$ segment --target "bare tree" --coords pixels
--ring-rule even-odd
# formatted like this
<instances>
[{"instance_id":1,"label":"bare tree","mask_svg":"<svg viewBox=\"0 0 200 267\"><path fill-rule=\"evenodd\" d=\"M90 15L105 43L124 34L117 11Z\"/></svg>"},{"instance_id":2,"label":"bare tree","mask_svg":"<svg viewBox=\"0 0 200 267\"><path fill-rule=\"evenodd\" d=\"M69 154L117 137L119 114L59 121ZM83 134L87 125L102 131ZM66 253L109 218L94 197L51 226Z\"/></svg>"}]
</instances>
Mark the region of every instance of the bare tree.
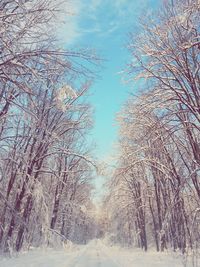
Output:
<instances>
[{"instance_id":1,"label":"bare tree","mask_svg":"<svg viewBox=\"0 0 200 267\"><path fill-rule=\"evenodd\" d=\"M91 108L83 99L88 90L91 82L95 75L92 65L98 66L98 60L94 53L88 50L79 50L75 51L59 48L57 41L51 30L61 9L61 3L57 1L46 0L42 1L10 1L6 0L0 2L0 52L0 142L1 152L0 159L2 178L0 189L1 204L0 209L0 239L1 249L7 252L12 249L19 251L23 247L29 247L33 242L37 245L48 242L48 236L50 232L67 239L65 220L68 215L67 206L70 201L71 208L78 209L89 225L91 221L85 212L80 207L90 202L92 172L94 163L90 158L88 149L84 140L92 124L91 117ZM57 221L61 225L53 232ZM75 223L74 219L68 218L71 224Z\"/></svg>"},{"instance_id":2,"label":"bare tree","mask_svg":"<svg viewBox=\"0 0 200 267\"><path fill-rule=\"evenodd\" d=\"M125 208L125 214L131 213L132 221L137 222L129 224L131 228L132 238L140 236L141 240L137 245L141 245L146 232L147 244L154 239L157 250L163 250L170 247L175 250L180 249L184 254L188 248L193 249L199 241L199 236L194 225L198 225L195 215L199 208L199 149L200 139L199 116L200 112L199 107L199 18L199 1L175 1L165 1L161 11L155 16L142 23L140 35L132 36L128 47L132 56L132 60L127 70L127 75L142 81L142 89L138 97L130 97L117 117L120 126L119 139L119 151L116 170L111 185L111 191L110 200L114 197L120 199L118 205L122 203L121 207ZM113 234L122 233L128 244L129 242L121 224L118 229L113 229ZM117 213L115 209L110 209L111 217L111 225ZM125 220L124 224L130 221L129 216L124 216ZM117 221L122 220L119 212ZM193 236L194 231L197 239Z\"/></svg>"}]
</instances>

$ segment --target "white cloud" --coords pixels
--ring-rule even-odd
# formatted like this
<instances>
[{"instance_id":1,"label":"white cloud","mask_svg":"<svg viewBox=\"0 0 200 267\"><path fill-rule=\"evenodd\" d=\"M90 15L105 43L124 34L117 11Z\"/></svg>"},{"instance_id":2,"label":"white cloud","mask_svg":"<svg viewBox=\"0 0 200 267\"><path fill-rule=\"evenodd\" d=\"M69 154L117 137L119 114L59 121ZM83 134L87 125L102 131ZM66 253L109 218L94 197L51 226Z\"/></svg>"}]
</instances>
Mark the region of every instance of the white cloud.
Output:
<instances>
[{"instance_id":1,"label":"white cloud","mask_svg":"<svg viewBox=\"0 0 200 267\"><path fill-rule=\"evenodd\" d=\"M61 22L58 30L58 34L60 38L65 45L69 45L74 43L84 36L88 34L94 34L101 36L106 36L111 34L119 29L124 25L129 25L133 18L133 14L137 14L146 1L142 0L137 0L133 1L127 0L117 0L113 1L109 0L66 0L63 10L64 10L63 15L59 20Z\"/></svg>"},{"instance_id":2,"label":"white cloud","mask_svg":"<svg viewBox=\"0 0 200 267\"><path fill-rule=\"evenodd\" d=\"M56 22L57 28L57 33L60 43L66 46L67 45L73 44L77 39L81 37L82 34L79 27L79 21L81 17L81 13L82 5L81 0L72 0L64 2L63 3L61 7L60 5L61 13L57 19L57 24Z\"/></svg>"}]
</instances>

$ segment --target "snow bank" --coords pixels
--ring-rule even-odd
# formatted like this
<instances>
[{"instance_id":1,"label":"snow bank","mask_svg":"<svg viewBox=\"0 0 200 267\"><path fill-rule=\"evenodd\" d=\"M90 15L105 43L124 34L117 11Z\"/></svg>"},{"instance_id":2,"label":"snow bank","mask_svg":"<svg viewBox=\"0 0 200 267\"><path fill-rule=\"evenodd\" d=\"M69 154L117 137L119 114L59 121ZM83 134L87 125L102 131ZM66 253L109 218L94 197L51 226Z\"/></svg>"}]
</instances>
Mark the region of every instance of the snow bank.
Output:
<instances>
[{"instance_id":1,"label":"snow bank","mask_svg":"<svg viewBox=\"0 0 200 267\"><path fill-rule=\"evenodd\" d=\"M31 248L31 250L27 252L23 252L13 256L12 258L4 257L1 256L0 261L0 267L63 267L61 266L66 267L68 262L72 260L78 253L81 249L81 246L74 245L74 244L70 242L68 243L63 245L63 249L60 249L60 247L57 251L54 247L53 249L50 248Z\"/></svg>"},{"instance_id":2,"label":"snow bank","mask_svg":"<svg viewBox=\"0 0 200 267\"><path fill-rule=\"evenodd\" d=\"M0 260L0 267L100 267L155 267L192 267L192 263L184 265L185 262L181 255L173 253L159 253L155 251L143 252L138 249L128 249L122 248L115 246L112 247L107 245L100 240L94 240L86 245L76 246L72 244L68 244L65 249L60 250L50 249L35 249L10 259L6 258Z\"/></svg>"}]
</instances>

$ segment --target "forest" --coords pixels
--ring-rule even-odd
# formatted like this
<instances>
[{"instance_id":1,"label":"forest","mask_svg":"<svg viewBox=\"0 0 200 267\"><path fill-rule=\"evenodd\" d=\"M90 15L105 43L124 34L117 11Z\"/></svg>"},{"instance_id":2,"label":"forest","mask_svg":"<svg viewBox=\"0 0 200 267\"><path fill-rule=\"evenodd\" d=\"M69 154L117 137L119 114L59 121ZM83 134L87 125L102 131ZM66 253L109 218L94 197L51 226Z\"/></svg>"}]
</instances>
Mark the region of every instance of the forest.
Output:
<instances>
[{"instance_id":1,"label":"forest","mask_svg":"<svg viewBox=\"0 0 200 267\"><path fill-rule=\"evenodd\" d=\"M131 35L130 42L128 46L132 59L126 70L131 79L143 79L140 92L137 97L130 96L117 116L117 120L120 127L118 149L117 166L109 185L110 193L106 202L112 223L113 238L123 243L131 244L135 242L146 251L149 243L154 243L158 252L168 248L179 249L184 253L189 249L199 249L200 235L200 180L200 78L199 74L200 64L200 42L199 35L200 1L174 1L174 5L170 0L158 16L142 23L142 33L136 37Z\"/></svg>"},{"instance_id":2,"label":"forest","mask_svg":"<svg viewBox=\"0 0 200 267\"><path fill-rule=\"evenodd\" d=\"M93 146L88 137L94 123L92 103L87 99L94 80L101 74L99 70L105 61L91 48L67 48L60 45L54 29L62 12L62 3L54 0L0 0L0 249L1 253L6 254L44 245L52 247L69 240L74 243L85 244L90 240L97 238L107 238L110 243L123 246L138 247L145 251L153 247L158 251L173 250L186 254L192 251L199 258L200 248L200 20L200 0L168 0L163 2L159 10L141 20L138 32L129 33L129 41L126 46L130 56L126 66L120 66L123 70L122 74L129 83L138 86L137 92L131 92L116 116L116 122L119 127L117 144L114 161L114 166L106 178L104 196L99 208L102 211L95 215L96 208L92 197L95 177L101 173L108 173L108 170L102 170L102 165L95 156Z\"/></svg>"}]
</instances>

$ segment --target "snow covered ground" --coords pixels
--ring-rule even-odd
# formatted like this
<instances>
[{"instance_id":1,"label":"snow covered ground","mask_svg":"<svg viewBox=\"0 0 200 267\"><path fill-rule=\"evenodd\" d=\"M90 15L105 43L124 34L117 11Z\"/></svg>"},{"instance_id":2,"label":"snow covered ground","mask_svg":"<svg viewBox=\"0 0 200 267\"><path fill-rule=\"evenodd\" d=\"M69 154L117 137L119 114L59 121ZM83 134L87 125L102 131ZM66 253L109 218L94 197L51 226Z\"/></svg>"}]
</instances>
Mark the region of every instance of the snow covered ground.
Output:
<instances>
[{"instance_id":1,"label":"snow covered ground","mask_svg":"<svg viewBox=\"0 0 200 267\"><path fill-rule=\"evenodd\" d=\"M122 249L117 247L113 247L107 246L102 242L98 240L95 240L84 246L76 246L71 248L67 248L62 250L40 249L33 250L16 257L10 259L2 258L0 260L0 267L183 267L183 262L179 256L170 254L164 253L149 252L145 253L139 250L129 249Z\"/></svg>"}]
</instances>

